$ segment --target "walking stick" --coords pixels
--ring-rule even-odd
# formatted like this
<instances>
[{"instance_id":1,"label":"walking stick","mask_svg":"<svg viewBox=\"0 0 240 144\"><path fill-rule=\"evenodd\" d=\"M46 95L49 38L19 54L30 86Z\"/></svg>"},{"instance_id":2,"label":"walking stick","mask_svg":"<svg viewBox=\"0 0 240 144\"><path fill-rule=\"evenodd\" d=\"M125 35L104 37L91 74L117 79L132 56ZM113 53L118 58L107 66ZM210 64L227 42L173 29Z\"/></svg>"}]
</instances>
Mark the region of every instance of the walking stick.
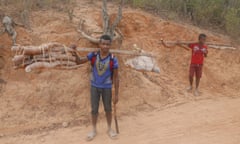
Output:
<instances>
[{"instance_id":1,"label":"walking stick","mask_svg":"<svg viewBox=\"0 0 240 144\"><path fill-rule=\"evenodd\" d=\"M116 109L116 104L114 104L114 114L115 126L117 134L119 134L119 130L117 118Z\"/></svg>"}]
</instances>

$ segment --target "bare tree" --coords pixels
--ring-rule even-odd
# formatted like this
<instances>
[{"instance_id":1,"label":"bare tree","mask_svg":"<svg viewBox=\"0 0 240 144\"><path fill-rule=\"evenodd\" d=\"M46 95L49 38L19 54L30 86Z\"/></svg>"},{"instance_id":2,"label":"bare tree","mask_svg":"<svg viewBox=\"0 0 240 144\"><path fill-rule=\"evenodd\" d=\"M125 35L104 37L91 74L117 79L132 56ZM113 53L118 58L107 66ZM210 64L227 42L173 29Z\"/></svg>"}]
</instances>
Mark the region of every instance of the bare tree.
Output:
<instances>
[{"instance_id":1,"label":"bare tree","mask_svg":"<svg viewBox=\"0 0 240 144\"><path fill-rule=\"evenodd\" d=\"M110 19L107 8L107 0L102 0L102 11L103 29L103 34L107 34L111 36L113 40L115 40L119 38L121 39L122 37L122 35L120 31L116 29L118 24L119 24L122 18L122 8L124 4L124 0L121 0L119 5L118 12L118 13L113 23L111 25ZM84 20L80 20L78 30L84 38L88 39L89 41L93 43L97 43L99 42L98 38L93 37L84 32Z\"/></svg>"},{"instance_id":2,"label":"bare tree","mask_svg":"<svg viewBox=\"0 0 240 144\"><path fill-rule=\"evenodd\" d=\"M23 3L23 9L21 13L21 18L22 22L26 28L30 29L30 28L29 13L31 9L31 4L32 6L31 0L24 0Z\"/></svg>"},{"instance_id":3,"label":"bare tree","mask_svg":"<svg viewBox=\"0 0 240 144\"><path fill-rule=\"evenodd\" d=\"M12 37L12 44L15 45L16 43L17 32L16 32L14 27L15 27L16 24L10 16L5 15L5 13L0 13L0 18L2 21L3 29L0 31L0 35L6 32L8 33L8 35Z\"/></svg>"}]
</instances>

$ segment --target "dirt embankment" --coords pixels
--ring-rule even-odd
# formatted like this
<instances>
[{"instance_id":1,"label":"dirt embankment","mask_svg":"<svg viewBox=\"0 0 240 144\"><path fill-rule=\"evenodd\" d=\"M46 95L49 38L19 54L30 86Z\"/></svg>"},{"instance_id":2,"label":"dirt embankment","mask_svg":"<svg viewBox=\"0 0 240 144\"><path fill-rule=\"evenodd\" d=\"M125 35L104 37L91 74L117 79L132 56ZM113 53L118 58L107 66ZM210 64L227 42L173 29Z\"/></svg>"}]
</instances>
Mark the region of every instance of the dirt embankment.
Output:
<instances>
[{"instance_id":1,"label":"dirt embankment","mask_svg":"<svg viewBox=\"0 0 240 144\"><path fill-rule=\"evenodd\" d=\"M190 59L190 52L178 47L174 49L168 49L159 44L160 37L166 40L197 40L198 33L206 33L208 36L208 41L223 43L227 43L231 40L227 37L204 30L188 25L179 24L156 17L142 11L129 8L125 8L122 21L119 27L125 37L121 49L125 49L132 50L133 44L136 44L145 51L159 55L156 59L161 70L160 74L156 74L151 72L140 72L125 66L123 62L131 56L118 55L120 62L120 100L118 107L120 117L136 115L136 113L146 111L158 109L158 110L194 101L205 99L217 99L221 97L237 98L240 94L240 77L239 68L240 63L239 50L225 50L209 49L209 54L205 61L203 76L200 87L201 93L201 97L195 97L190 93L185 92L185 88L188 84L188 70ZM11 59L14 54L10 52L11 38L6 34L0 36L0 43L4 51L6 64L3 70L3 79L8 82L3 87L0 98L0 134L9 135L13 135L25 131L30 131L30 132L56 128L63 122L69 122L71 126L78 125L89 125L89 64L76 70L39 70L29 73L25 73L23 69L14 70L12 67ZM18 37L17 43L23 45L38 45L42 43L56 41L68 45L75 42L79 47L97 47L81 37L75 28L79 19L82 18L86 20L86 28L90 31L99 31L101 25L100 2L92 5L84 1L78 3L74 12L76 16L73 20L74 24L70 24L66 15L60 12L50 11L41 11L33 12L31 16L31 24L33 31L31 32L17 26ZM100 121L104 116L101 107ZM116 8L114 5L110 5L110 10ZM82 52L82 57L86 54Z\"/></svg>"}]
</instances>

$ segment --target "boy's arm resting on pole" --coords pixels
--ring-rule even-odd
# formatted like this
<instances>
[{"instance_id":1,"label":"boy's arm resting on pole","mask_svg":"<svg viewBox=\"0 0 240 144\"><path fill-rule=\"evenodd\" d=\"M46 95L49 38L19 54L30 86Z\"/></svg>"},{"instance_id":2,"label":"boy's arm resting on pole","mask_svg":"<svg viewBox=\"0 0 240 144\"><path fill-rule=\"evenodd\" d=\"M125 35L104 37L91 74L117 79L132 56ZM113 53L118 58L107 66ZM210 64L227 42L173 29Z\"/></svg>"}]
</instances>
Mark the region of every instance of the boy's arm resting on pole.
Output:
<instances>
[{"instance_id":1,"label":"boy's arm resting on pole","mask_svg":"<svg viewBox=\"0 0 240 144\"><path fill-rule=\"evenodd\" d=\"M184 50L189 50L191 49L187 46L184 46L183 43L182 43L178 41L176 42L172 45L171 46L166 44L163 40L162 38L161 41L161 42L164 47L171 48L175 47L176 45L181 46L179 47L186 49Z\"/></svg>"},{"instance_id":2,"label":"boy's arm resting on pole","mask_svg":"<svg viewBox=\"0 0 240 144\"><path fill-rule=\"evenodd\" d=\"M191 50L187 44L187 46L180 44L176 44L182 48L184 48L184 49L189 51L190 50Z\"/></svg>"},{"instance_id":3,"label":"boy's arm resting on pole","mask_svg":"<svg viewBox=\"0 0 240 144\"><path fill-rule=\"evenodd\" d=\"M80 58L77 54L73 55L76 57L76 63L79 64L83 64L87 62L88 62L88 58L86 57Z\"/></svg>"},{"instance_id":4,"label":"boy's arm resting on pole","mask_svg":"<svg viewBox=\"0 0 240 144\"><path fill-rule=\"evenodd\" d=\"M119 89L119 82L118 69L114 69L113 76L113 82L115 90L115 93L113 97L113 103L116 104L118 103L118 99Z\"/></svg>"},{"instance_id":5,"label":"boy's arm resting on pole","mask_svg":"<svg viewBox=\"0 0 240 144\"><path fill-rule=\"evenodd\" d=\"M88 58L86 57L81 58L78 54L76 48L78 47L74 44L70 45L70 48L73 49L73 53L72 53L74 57L75 55L76 61L77 64L82 64L88 62Z\"/></svg>"},{"instance_id":6,"label":"boy's arm resting on pole","mask_svg":"<svg viewBox=\"0 0 240 144\"><path fill-rule=\"evenodd\" d=\"M189 47L190 43L183 42L177 41L176 44L177 45L182 48L189 51L190 50L192 49Z\"/></svg>"}]
</instances>

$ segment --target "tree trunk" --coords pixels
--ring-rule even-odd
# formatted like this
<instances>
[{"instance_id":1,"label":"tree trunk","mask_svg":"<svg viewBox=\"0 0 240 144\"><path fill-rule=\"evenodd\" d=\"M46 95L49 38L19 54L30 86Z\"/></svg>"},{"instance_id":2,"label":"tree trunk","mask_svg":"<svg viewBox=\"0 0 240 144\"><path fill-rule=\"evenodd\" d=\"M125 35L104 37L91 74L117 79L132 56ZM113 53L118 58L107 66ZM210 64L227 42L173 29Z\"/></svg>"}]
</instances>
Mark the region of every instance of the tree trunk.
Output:
<instances>
[{"instance_id":1,"label":"tree trunk","mask_svg":"<svg viewBox=\"0 0 240 144\"><path fill-rule=\"evenodd\" d=\"M116 31L117 26L120 22L122 18L122 8L124 4L124 0L121 0L120 3L118 10L118 13L116 18L112 24L112 26L110 20L110 19L107 8L107 0L102 0L102 11L103 29L103 34L105 34L110 35L113 40L120 38L121 38L121 32ZM83 26L84 24L84 20L80 20L79 26L77 31L80 32L83 37L87 39L91 42L93 43L97 43L99 42L98 38L93 38L95 37L90 36L84 32Z\"/></svg>"}]
</instances>

